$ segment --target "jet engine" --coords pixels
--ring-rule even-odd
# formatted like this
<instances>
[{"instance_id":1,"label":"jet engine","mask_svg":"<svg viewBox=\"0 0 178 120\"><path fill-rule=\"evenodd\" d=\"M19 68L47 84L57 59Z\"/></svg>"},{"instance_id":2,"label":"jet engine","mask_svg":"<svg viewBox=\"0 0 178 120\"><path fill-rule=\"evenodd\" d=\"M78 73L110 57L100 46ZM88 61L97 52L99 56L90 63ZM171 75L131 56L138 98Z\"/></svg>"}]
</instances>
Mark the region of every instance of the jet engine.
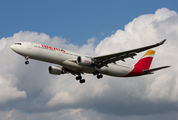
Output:
<instances>
[{"instance_id":1,"label":"jet engine","mask_svg":"<svg viewBox=\"0 0 178 120\"><path fill-rule=\"evenodd\" d=\"M48 70L50 74L59 75L64 73L64 71L61 67L57 66L49 66Z\"/></svg>"},{"instance_id":2,"label":"jet engine","mask_svg":"<svg viewBox=\"0 0 178 120\"><path fill-rule=\"evenodd\" d=\"M95 62L90 58L82 56L79 56L77 59L77 64L82 65L89 66Z\"/></svg>"}]
</instances>

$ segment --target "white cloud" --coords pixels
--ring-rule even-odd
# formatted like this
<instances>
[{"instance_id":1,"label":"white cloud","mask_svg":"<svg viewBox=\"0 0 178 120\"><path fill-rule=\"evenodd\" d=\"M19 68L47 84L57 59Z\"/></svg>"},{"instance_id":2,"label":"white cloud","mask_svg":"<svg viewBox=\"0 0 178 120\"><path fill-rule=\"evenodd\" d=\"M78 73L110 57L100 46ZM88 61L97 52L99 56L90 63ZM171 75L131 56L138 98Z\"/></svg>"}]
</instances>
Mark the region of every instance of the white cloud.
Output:
<instances>
[{"instance_id":1,"label":"white cloud","mask_svg":"<svg viewBox=\"0 0 178 120\"><path fill-rule=\"evenodd\" d=\"M175 11L171 11L166 8L161 8L163 9L158 9L154 14L142 15L137 18L136 18L131 22L125 26L125 31L119 30L114 34L111 36L106 38L102 41L100 43L96 48L96 52L99 54L104 54L108 53L117 52L134 48L145 45L152 44L161 40L167 38L167 39L166 43L158 48L155 48L157 52L154 60L152 66L154 67L164 65L171 65L172 67L166 70L164 70L160 72L155 73L154 78L151 76L144 77L144 80L148 81L149 78L153 79L151 83L147 82L145 87L147 87L146 91L145 89L145 94L140 94L141 99L142 98L146 98L152 101L156 101L159 102L160 100L177 101L178 101L178 97L177 96L178 92L174 91L178 89L177 82L176 73L178 64L177 61L177 53L174 51L177 51L177 44L178 46L176 39L178 36L178 24L177 19L178 21L178 16L176 12ZM140 79L142 78L137 78ZM139 93L134 93L137 94Z\"/></svg>"},{"instance_id":2,"label":"white cloud","mask_svg":"<svg viewBox=\"0 0 178 120\"><path fill-rule=\"evenodd\" d=\"M10 56L11 53L9 49L9 40L11 44L14 41L10 41L9 38L2 38L0 41L0 56L2 56L0 60L0 67L1 65L0 74L0 105L2 105L7 102L16 100L21 99L25 99L27 96L26 92L22 90L23 91L18 90L16 85L18 84L19 80L14 74L14 64L13 60L17 60L16 59L12 59L14 58Z\"/></svg>"},{"instance_id":3,"label":"white cloud","mask_svg":"<svg viewBox=\"0 0 178 120\"><path fill-rule=\"evenodd\" d=\"M0 99L1 97L0 102L0 104L2 104L11 100L21 99L25 99L27 96L25 91L19 91L16 87L12 87L16 85L11 85L16 83L14 83L15 81L13 80L15 80L12 76L11 78L11 74L10 76L9 74L7 79L5 79L1 77L0 78Z\"/></svg>"},{"instance_id":4,"label":"white cloud","mask_svg":"<svg viewBox=\"0 0 178 120\"><path fill-rule=\"evenodd\" d=\"M177 120L178 114L178 112L171 112L163 114L150 115L144 116L130 115L132 116L115 116L104 114L100 114L96 112L91 110L79 109L63 109L65 110L55 111L56 112L39 113L33 114L21 112L18 110L5 111L1 111L0 114L2 120L24 120L24 118L27 120L32 120L30 119L37 120L41 119L46 120L82 120L107 120L109 119L116 120L120 119L125 120L151 120L159 120L157 119L165 120L169 119L173 120Z\"/></svg>"},{"instance_id":5,"label":"white cloud","mask_svg":"<svg viewBox=\"0 0 178 120\"><path fill-rule=\"evenodd\" d=\"M64 116L59 118L69 119L75 116L75 119L89 119L93 118L98 119L104 119L108 118L119 119L117 118L130 119L132 118L137 119L147 118L143 115L151 115L150 119L157 118L164 118L160 116L165 112L167 116L171 115L176 117L176 112L171 112L177 110L178 94L178 78L177 74L178 68L178 56L176 52L178 43L176 39L178 38L178 16L175 11L171 11L165 8L156 10L155 14L147 14L139 16L125 26L125 30L117 30L116 33L104 39L95 47L94 43L95 38L89 39L87 44L80 47L67 42L68 41L60 37L56 37L50 38L48 34L27 31L16 33L11 37L0 39L0 55L4 57L0 59L1 70L0 68L0 97L2 98L0 101L2 111L7 107L12 111L8 112L1 112L2 116L11 116L8 118L16 118L19 114L21 119L25 116L36 119L53 117L55 119L59 117L60 114ZM55 76L48 74L47 68L52 64L30 60L30 63L27 67L24 63L24 58L14 53L9 46L15 42L20 41L30 41L66 49L85 54L93 55L110 54L108 53L118 52L144 46L149 44L153 44L166 38L167 40L165 44L155 49L157 51L152 66L155 67L165 65L171 65L172 67L155 73L154 75L130 78L117 78L103 75L105 76L102 80L98 80L92 75L85 74L83 77L87 80L85 84L79 84L72 75L65 75ZM141 53L134 60L130 59L126 60L126 63L134 63L145 53ZM28 114L34 112L38 114ZM19 112L24 110L26 113ZM65 112L70 114L64 114ZM157 116L154 114L160 114Z\"/></svg>"},{"instance_id":6,"label":"white cloud","mask_svg":"<svg viewBox=\"0 0 178 120\"><path fill-rule=\"evenodd\" d=\"M47 104L47 105L52 106L56 106L56 104L70 104L74 102L73 97L72 99L72 95L71 97L68 92L64 91L61 90L61 91L56 94L52 99L53 100L50 100Z\"/></svg>"}]
</instances>

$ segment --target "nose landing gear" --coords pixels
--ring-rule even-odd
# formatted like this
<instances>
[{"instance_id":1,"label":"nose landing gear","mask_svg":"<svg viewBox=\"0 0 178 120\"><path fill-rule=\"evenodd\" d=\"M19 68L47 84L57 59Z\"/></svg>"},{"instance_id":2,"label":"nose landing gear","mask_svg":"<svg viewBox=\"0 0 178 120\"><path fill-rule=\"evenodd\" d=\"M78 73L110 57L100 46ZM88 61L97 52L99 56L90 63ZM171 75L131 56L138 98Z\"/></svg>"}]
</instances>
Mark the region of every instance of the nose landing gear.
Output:
<instances>
[{"instance_id":1,"label":"nose landing gear","mask_svg":"<svg viewBox=\"0 0 178 120\"><path fill-rule=\"evenodd\" d=\"M26 66L28 63L29 65L29 60L28 62L29 57L27 56L24 58L28 61L25 61Z\"/></svg>"},{"instance_id":2,"label":"nose landing gear","mask_svg":"<svg viewBox=\"0 0 178 120\"><path fill-rule=\"evenodd\" d=\"M29 61L25 61L26 66L28 63L29 65Z\"/></svg>"}]
</instances>

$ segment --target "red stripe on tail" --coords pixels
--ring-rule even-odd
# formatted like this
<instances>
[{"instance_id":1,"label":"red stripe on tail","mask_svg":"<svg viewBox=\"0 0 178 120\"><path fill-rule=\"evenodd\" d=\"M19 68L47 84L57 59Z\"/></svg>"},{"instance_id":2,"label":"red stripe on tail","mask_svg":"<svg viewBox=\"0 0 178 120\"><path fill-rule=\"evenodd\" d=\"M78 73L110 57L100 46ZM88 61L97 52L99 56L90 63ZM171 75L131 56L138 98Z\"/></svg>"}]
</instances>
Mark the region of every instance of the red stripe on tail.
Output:
<instances>
[{"instance_id":1,"label":"red stripe on tail","mask_svg":"<svg viewBox=\"0 0 178 120\"><path fill-rule=\"evenodd\" d=\"M138 62L134 65L134 69L125 77L130 77L135 76L144 75L143 69L149 70L150 67L153 59L153 55L155 54L155 51L151 50L149 50Z\"/></svg>"}]
</instances>

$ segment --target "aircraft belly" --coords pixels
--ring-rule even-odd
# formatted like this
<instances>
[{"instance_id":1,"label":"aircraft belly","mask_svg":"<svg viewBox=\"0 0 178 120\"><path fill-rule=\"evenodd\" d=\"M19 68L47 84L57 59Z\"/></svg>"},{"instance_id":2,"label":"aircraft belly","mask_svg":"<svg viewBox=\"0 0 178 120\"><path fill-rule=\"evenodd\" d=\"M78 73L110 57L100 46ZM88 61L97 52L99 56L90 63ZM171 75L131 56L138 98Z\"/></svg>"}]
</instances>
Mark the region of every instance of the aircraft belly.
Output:
<instances>
[{"instance_id":1,"label":"aircraft belly","mask_svg":"<svg viewBox=\"0 0 178 120\"><path fill-rule=\"evenodd\" d=\"M93 73L95 70L95 68L91 66L87 66L79 65L76 63L72 61L68 60L67 60L65 61L61 64L63 67L64 67L74 71L80 72Z\"/></svg>"},{"instance_id":2,"label":"aircraft belly","mask_svg":"<svg viewBox=\"0 0 178 120\"><path fill-rule=\"evenodd\" d=\"M113 64L108 64L107 71L106 73L103 73L111 76L119 77L123 77L130 73L132 71L133 67L132 66L128 66Z\"/></svg>"}]
</instances>

